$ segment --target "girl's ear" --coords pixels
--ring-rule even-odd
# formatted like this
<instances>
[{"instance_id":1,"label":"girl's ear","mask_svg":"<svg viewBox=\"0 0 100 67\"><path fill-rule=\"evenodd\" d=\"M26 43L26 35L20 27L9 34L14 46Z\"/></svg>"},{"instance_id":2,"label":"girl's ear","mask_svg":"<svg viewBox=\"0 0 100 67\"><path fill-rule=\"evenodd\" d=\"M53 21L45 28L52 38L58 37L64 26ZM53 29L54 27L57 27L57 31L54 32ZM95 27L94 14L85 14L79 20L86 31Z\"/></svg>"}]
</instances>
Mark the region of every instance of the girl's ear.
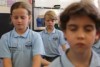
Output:
<instances>
[{"instance_id":1,"label":"girl's ear","mask_svg":"<svg viewBox=\"0 0 100 67\"><path fill-rule=\"evenodd\" d=\"M32 22L32 15L29 15L29 22Z\"/></svg>"},{"instance_id":2,"label":"girl's ear","mask_svg":"<svg viewBox=\"0 0 100 67\"><path fill-rule=\"evenodd\" d=\"M31 22L32 18L32 15L29 15L29 19Z\"/></svg>"},{"instance_id":3,"label":"girl's ear","mask_svg":"<svg viewBox=\"0 0 100 67\"><path fill-rule=\"evenodd\" d=\"M10 24L14 24L12 22L12 15L10 15Z\"/></svg>"}]
</instances>

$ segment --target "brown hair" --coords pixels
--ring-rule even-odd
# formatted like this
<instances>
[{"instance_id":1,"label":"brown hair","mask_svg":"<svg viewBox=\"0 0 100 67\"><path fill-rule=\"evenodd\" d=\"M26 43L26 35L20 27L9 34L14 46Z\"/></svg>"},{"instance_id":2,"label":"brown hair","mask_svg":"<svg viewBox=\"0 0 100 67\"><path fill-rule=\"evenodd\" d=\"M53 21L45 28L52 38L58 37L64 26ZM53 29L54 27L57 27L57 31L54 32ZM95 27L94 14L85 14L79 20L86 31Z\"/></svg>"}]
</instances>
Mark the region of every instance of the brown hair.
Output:
<instances>
[{"instance_id":1,"label":"brown hair","mask_svg":"<svg viewBox=\"0 0 100 67\"><path fill-rule=\"evenodd\" d=\"M23 2L15 2L11 7L10 12L12 16L12 11L15 9L20 8L24 8L28 11L28 15L31 15L32 14L32 10L31 6L27 3Z\"/></svg>"},{"instance_id":2,"label":"brown hair","mask_svg":"<svg viewBox=\"0 0 100 67\"><path fill-rule=\"evenodd\" d=\"M66 30L66 26L68 22L72 16L85 16L83 15L90 17L95 23L97 31L98 30L100 26L100 16L99 18L100 15L97 9L93 4L89 3L76 2L78 3L73 3L70 5L61 13L60 18L60 26L63 31Z\"/></svg>"},{"instance_id":3,"label":"brown hair","mask_svg":"<svg viewBox=\"0 0 100 67\"><path fill-rule=\"evenodd\" d=\"M53 11L50 10L46 12L44 16L44 19L55 20L57 19L56 13Z\"/></svg>"}]
</instances>

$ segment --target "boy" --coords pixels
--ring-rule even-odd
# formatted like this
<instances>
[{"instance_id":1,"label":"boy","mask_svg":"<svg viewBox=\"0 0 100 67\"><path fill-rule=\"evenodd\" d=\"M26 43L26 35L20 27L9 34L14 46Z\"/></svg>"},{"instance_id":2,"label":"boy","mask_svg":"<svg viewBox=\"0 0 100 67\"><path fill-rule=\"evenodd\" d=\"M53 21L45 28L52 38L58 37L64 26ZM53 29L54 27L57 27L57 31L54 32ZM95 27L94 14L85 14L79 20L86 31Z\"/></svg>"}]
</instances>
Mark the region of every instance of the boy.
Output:
<instances>
[{"instance_id":1,"label":"boy","mask_svg":"<svg viewBox=\"0 0 100 67\"><path fill-rule=\"evenodd\" d=\"M76 3L74 3L69 6L64 10L60 16L60 26L62 30L64 33L65 37L67 40L70 46L70 48L66 51L65 55L63 55L60 57L59 57L52 62L49 67L100 67L100 58L92 49L92 47L95 41L97 31L100 26L99 14L97 10L94 5L90 4L84 4L80 2Z\"/></svg>"},{"instance_id":2,"label":"boy","mask_svg":"<svg viewBox=\"0 0 100 67\"><path fill-rule=\"evenodd\" d=\"M42 57L45 59L50 62L51 62L57 57L60 55L59 48L60 45L65 52L66 48L66 42L64 38L63 32L59 30L55 29L55 27L54 26L57 19L57 17L54 11L49 10L49 11L46 12L44 16L45 24L45 28L46 26L45 30L44 30L41 32L40 32L43 42L46 55Z\"/></svg>"}]
</instances>

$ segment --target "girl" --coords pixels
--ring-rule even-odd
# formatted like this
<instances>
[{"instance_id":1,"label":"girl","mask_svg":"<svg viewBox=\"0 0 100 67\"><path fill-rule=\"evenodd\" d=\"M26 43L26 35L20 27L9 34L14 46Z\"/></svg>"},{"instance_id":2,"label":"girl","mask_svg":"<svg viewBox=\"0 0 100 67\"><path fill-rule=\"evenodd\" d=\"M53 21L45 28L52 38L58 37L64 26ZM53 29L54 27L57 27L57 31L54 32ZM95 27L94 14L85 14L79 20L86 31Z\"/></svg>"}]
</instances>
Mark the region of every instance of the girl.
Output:
<instances>
[{"instance_id":1,"label":"girl","mask_svg":"<svg viewBox=\"0 0 100 67\"><path fill-rule=\"evenodd\" d=\"M11 7L11 11L10 9L11 15L11 21L14 26L14 29L7 33L2 36L0 42L0 57L3 58L3 63L4 67L40 67L41 65L41 54L45 53L44 52L44 49L41 37L39 34L29 29L29 27L28 27L30 23L31 17L31 9L30 5L26 4L28 3L21 2L18 2L14 3Z\"/></svg>"}]
</instances>

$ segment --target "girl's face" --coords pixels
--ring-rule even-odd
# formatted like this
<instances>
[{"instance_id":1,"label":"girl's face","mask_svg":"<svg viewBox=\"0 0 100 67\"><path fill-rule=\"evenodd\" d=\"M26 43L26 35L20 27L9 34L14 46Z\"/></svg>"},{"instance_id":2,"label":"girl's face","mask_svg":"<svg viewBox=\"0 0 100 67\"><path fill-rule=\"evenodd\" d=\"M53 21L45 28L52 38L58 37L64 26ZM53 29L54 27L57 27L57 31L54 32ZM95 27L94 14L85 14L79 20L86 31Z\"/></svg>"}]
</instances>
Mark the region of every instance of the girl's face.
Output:
<instances>
[{"instance_id":1,"label":"girl's face","mask_svg":"<svg viewBox=\"0 0 100 67\"><path fill-rule=\"evenodd\" d=\"M28 11L26 9L22 8L16 8L18 9L14 9L12 12L11 19L12 23L14 26L16 30L26 30L27 26L28 27L31 17L31 16L28 15Z\"/></svg>"},{"instance_id":2,"label":"girl's face","mask_svg":"<svg viewBox=\"0 0 100 67\"><path fill-rule=\"evenodd\" d=\"M96 28L94 22L87 16L78 16L80 17L75 16L73 17L71 17L71 18L68 22L66 26L66 30L64 31L65 37L66 37L68 42L69 42L70 46L70 50L71 50L75 53L82 53L90 51L92 46L94 43L96 35Z\"/></svg>"}]
</instances>

